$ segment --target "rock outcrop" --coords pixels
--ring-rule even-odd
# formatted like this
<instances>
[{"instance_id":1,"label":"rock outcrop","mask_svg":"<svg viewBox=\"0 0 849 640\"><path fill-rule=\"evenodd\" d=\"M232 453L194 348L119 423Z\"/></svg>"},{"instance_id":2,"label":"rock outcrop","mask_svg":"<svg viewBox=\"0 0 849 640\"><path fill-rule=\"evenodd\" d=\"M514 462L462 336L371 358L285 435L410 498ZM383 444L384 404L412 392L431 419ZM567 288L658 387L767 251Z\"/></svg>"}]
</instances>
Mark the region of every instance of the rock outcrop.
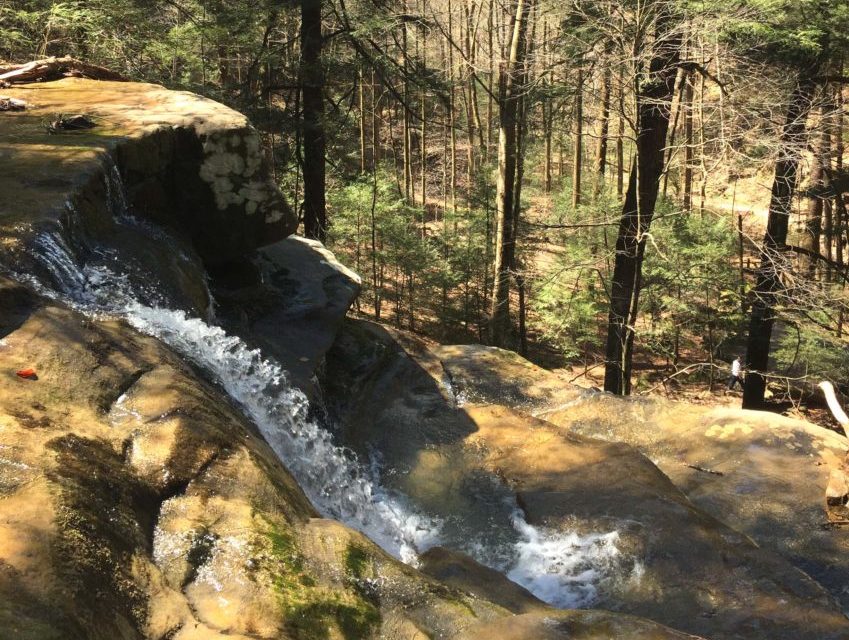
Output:
<instances>
[{"instance_id":1,"label":"rock outcrop","mask_svg":"<svg viewBox=\"0 0 849 640\"><path fill-rule=\"evenodd\" d=\"M461 518L473 530L458 533L454 542L509 521L504 511L504 491L515 496L529 523L551 530L572 531L585 535L616 531L620 560L616 572L620 579L605 584L596 605L650 618L678 629L715 638L849 638L849 623L828 591L799 568L809 568L777 546L762 548L752 540L756 532L728 512L750 513L751 523L768 515L779 487L766 481L750 499L736 483L723 500L702 495L682 478L696 476L702 485L725 478L696 468L714 469L717 460L693 455L666 465L656 460L657 447L640 454L639 444L652 441L669 449L687 424L679 413L672 418L668 439L663 438L663 426L647 415L640 420L607 396L573 388L513 354L486 347L430 347L410 336L367 323L349 321L326 359L325 388L346 443L365 455L375 451L384 465L384 480L451 524ZM729 450L739 415L717 422L719 415L700 416L702 433L730 463L744 454L757 461L753 441ZM805 489L806 478L795 493L785 470L782 480L785 494L777 503L796 501L795 510L822 510L822 488ZM783 460L784 451L794 452L794 462L815 466L799 439L793 451L775 433L771 442L761 442L763 460ZM825 463L838 443L828 433L808 425L807 435L819 437L818 458ZM844 556L831 549L831 564L846 567ZM783 421L760 416L766 430ZM628 431L639 431L644 437L641 442ZM750 434L752 426L736 430ZM733 493L745 496L735 503Z\"/></svg>"},{"instance_id":2,"label":"rock outcrop","mask_svg":"<svg viewBox=\"0 0 849 640\"><path fill-rule=\"evenodd\" d=\"M161 281L168 283L187 275L166 253L137 255L128 230L115 222L116 209L141 219L148 219L182 236L207 266L240 259L253 250L288 236L297 227L297 218L270 178L258 134L242 115L218 103L187 92L170 91L154 84L69 79L14 87L5 91L9 96L27 101L26 111L4 113L0 121L0 192L7 195L0 200L0 264L23 272L43 273L44 267L32 259L37 237L46 232L59 233L76 252L89 253L99 241L122 245L122 259L135 259L161 265ZM92 129L52 132L45 125L63 113L83 113L96 123ZM202 302L197 294L185 305L197 307ZM199 287L195 273L191 287Z\"/></svg>"},{"instance_id":3,"label":"rock outcrop","mask_svg":"<svg viewBox=\"0 0 849 640\"><path fill-rule=\"evenodd\" d=\"M0 357L3 363L0 388L0 638L23 640L171 639L175 640L367 638L405 639L494 637L490 625L500 619L514 634L533 628L540 638L600 638L615 628L622 637L672 639L682 636L655 623L610 613L556 612L539 603L535 618L512 618L508 604L439 582L393 559L364 536L332 520L321 519L264 440L224 396L154 338L142 336L122 322L94 320L40 298L23 286L0 278ZM30 380L15 376L15 370L27 367L37 372ZM467 560L466 571L486 571Z\"/></svg>"},{"instance_id":4,"label":"rock outcrop","mask_svg":"<svg viewBox=\"0 0 849 640\"><path fill-rule=\"evenodd\" d=\"M242 264L238 271L215 279L215 292L218 316L230 332L261 348L263 353L279 362L288 373L291 383L312 396L315 390L312 380L316 369L320 366L360 288L360 277L343 265L319 241L293 236L257 251L251 263Z\"/></svg>"},{"instance_id":5,"label":"rock outcrop","mask_svg":"<svg viewBox=\"0 0 849 640\"><path fill-rule=\"evenodd\" d=\"M0 389L0 637L21 639L174 638L274 638L454 636L470 624L506 615L505 609L448 588L387 556L369 540L337 523L321 519L263 439L223 397L159 343L118 322L94 322L58 305L48 304L20 286L0 280L2 378ZM15 377L16 368L35 368L37 381Z\"/></svg>"}]
</instances>

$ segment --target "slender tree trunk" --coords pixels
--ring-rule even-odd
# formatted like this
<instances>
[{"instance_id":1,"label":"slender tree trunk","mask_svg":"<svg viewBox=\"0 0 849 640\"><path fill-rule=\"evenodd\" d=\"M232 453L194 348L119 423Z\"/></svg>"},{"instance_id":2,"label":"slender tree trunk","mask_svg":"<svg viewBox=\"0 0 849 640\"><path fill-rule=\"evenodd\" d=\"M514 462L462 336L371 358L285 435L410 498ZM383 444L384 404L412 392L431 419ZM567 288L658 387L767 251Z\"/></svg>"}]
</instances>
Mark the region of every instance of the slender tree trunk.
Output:
<instances>
[{"instance_id":1,"label":"slender tree trunk","mask_svg":"<svg viewBox=\"0 0 849 640\"><path fill-rule=\"evenodd\" d=\"M549 94L541 102L541 111L544 142L544 153L543 174L544 192L550 194L552 183L552 100ZM542 57L544 61L548 62L548 20L543 22L543 53ZM550 87L552 81L546 80L546 86Z\"/></svg>"},{"instance_id":2,"label":"slender tree trunk","mask_svg":"<svg viewBox=\"0 0 849 640\"><path fill-rule=\"evenodd\" d=\"M706 80L704 75L700 75L699 103L699 147L700 169L700 192L699 211L701 216L704 216L706 201L708 171L706 163L706 133L704 107L705 103L705 90Z\"/></svg>"},{"instance_id":3,"label":"slender tree trunk","mask_svg":"<svg viewBox=\"0 0 849 640\"><path fill-rule=\"evenodd\" d=\"M595 195L598 196L604 184L607 159L610 103L611 90L610 89L610 71L609 67L605 67L601 80L601 101L599 117L599 129L596 153L596 164L595 168L596 176L596 180Z\"/></svg>"},{"instance_id":4,"label":"slender tree trunk","mask_svg":"<svg viewBox=\"0 0 849 640\"><path fill-rule=\"evenodd\" d=\"M422 214L423 237L424 237L425 217L427 178L427 148L426 139L427 129L426 125L427 121L427 98L425 88L422 86L420 97L420 115L421 119L420 128L420 163L421 167L420 180ZM421 55L425 68L427 65L427 44L425 27L423 25L420 32L422 45L422 50Z\"/></svg>"},{"instance_id":5,"label":"slender tree trunk","mask_svg":"<svg viewBox=\"0 0 849 640\"><path fill-rule=\"evenodd\" d=\"M454 67L453 44L449 42L448 49L448 71L449 93L449 118L448 118L450 134L450 172L451 176L450 183L451 206L452 212L456 212L457 162L456 121L455 115L456 111L456 96L454 78ZM448 0L448 24L449 38L453 39L453 12L452 1Z\"/></svg>"},{"instance_id":6,"label":"slender tree trunk","mask_svg":"<svg viewBox=\"0 0 849 640\"><path fill-rule=\"evenodd\" d=\"M402 63L404 71L404 76L402 88L403 104L401 105L403 118L403 159L404 195L407 203L412 203L413 197L412 161L411 144L411 128L409 108L410 90L409 81L408 31L406 21L402 26L401 34L402 58ZM403 0L402 12L407 13L407 0Z\"/></svg>"},{"instance_id":7,"label":"slender tree trunk","mask_svg":"<svg viewBox=\"0 0 849 640\"><path fill-rule=\"evenodd\" d=\"M488 5L487 33L488 35L488 79L486 127L486 159L489 160L492 147L493 111L494 100L493 99L495 70L494 53L494 44L493 37L495 28L494 15L494 0L489 0Z\"/></svg>"},{"instance_id":8,"label":"slender tree trunk","mask_svg":"<svg viewBox=\"0 0 849 640\"><path fill-rule=\"evenodd\" d=\"M776 261L777 254L786 244L789 220L792 209L792 202L798 179L798 167L805 138L805 121L809 112L815 89L815 82L805 75L799 79L790 99L787 115L781 137L782 151L776 165L768 217L768 224L763 243L761 264L758 271L750 319L747 346L746 365L749 370L745 380L743 398L743 408L757 408L763 405L766 387L765 373L768 369L776 294L781 288L780 275Z\"/></svg>"},{"instance_id":9,"label":"slender tree trunk","mask_svg":"<svg viewBox=\"0 0 849 640\"><path fill-rule=\"evenodd\" d=\"M532 19L533 24L530 31L530 35L520 58L517 62L519 73L517 85L519 92L516 117L516 169L513 205L513 225L512 236L514 244L510 259L510 270L516 283L519 298L518 302L519 328L519 345L520 355L527 356L526 298L526 282L516 256L515 247L521 214L521 202L524 168L525 142L528 130L527 103L524 89L528 86L529 72L527 61L534 41L535 31L535 23ZM530 16L534 17L536 7L534 7Z\"/></svg>"},{"instance_id":10,"label":"slender tree trunk","mask_svg":"<svg viewBox=\"0 0 849 640\"><path fill-rule=\"evenodd\" d=\"M624 81L620 73L619 80L618 103L618 124L616 144L617 178L617 196L622 197L624 190L624 150L625 120Z\"/></svg>"},{"instance_id":11,"label":"slender tree trunk","mask_svg":"<svg viewBox=\"0 0 849 640\"><path fill-rule=\"evenodd\" d=\"M360 158L360 172L365 174L367 165L366 162L366 121L365 98L365 76L361 68L358 75L359 84L358 89L358 101L360 114L359 123L359 136Z\"/></svg>"},{"instance_id":12,"label":"slender tree trunk","mask_svg":"<svg viewBox=\"0 0 849 640\"><path fill-rule=\"evenodd\" d=\"M813 255L801 255L800 259L807 274L812 279L815 275L817 266L817 260L811 256L820 252L825 195L823 194L828 182L827 175L830 171L830 162L828 157L830 150L830 134L827 122L829 115L825 106L821 112L821 133L812 157L811 166L810 187L818 192L808 202L807 214L803 222L800 246L810 251Z\"/></svg>"},{"instance_id":13,"label":"slender tree trunk","mask_svg":"<svg viewBox=\"0 0 849 640\"><path fill-rule=\"evenodd\" d=\"M656 20L657 40L666 43L654 53L650 63L649 78L639 90L637 97L637 153L633 163L616 245L615 265L611 286L611 298L606 349L605 390L620 395L629 395L631 388L631 373L634 333L641 282L641 274L646 238L654 212L664 165L664 153L670 117L670 104L674 95L677 66L680 59L681 34L673 30L667 32L669 17L662 13Z\"/></svg>"},{"instance_id":14,"label":"slender tree trunk","mask_svg":"<svg viewBox=\"0 0 849 640\"><path fill-rule=\"evenodd\" d=\"M844 260L844 226L847 222L845 215L844 201L842 193L836 193L833 206L835 222L834 221L835 231L833 235L835 257L836 263L842 267ZM844 148L843 136L844 122L843 110L844 106L843 93L843 87L839 86L836 92L836 118L833 131L834 139L835 167L837 171L842 171L844 166L843 160ZM843 314L841 309L841 320Z\"/></svg>"},{"instance_id":15,"label":"slender tree trunk","mask_svg":"<svg viewBox=\"0 0 849 640\"><path fill-rule=\"evenodd\" d=\"M372 100L371 117L372 150L371 161L371 167L373 171L376 168L380 160L380 109L381 111L380 103L381 97L378 92L378 86L375 75L375 72L372 68L371 75L371 96Z\"/></svg>"},{"instance_id":16,"label":"slender tree trunk","mask_svg":"<svg viewBox=\"0 0 849 640\"><path fill-rule=\"evenodd\" d=\"M518 100L521 87L517 87L518 67L524 53L529 11L532 0L517 0L515 12L513 17L508 56L502 66L499 91L498 173L496 187L497 218L494 278L490 318L490 339L495 346L504 346L507 342L510 331L509 296L510 270L513 260L515 240L514 234L514 194L516 170L516 145Z\"/></svg>"},{"instance_id":17,"label":"slender tree trunk","mask_svg":"<svg viewBox=\"0 0 849 640\"><path fill-rule=\"evenodd\" d=\"M666 162L667 167L663 177L663 197L666 198L668 191L668 185L670 173L669 169L675 149L674 148L682 107L685 98L684 91L684 87L687 75L684 69L679 69L676 78L675 91L671 109L672 113Z\"/></svg>"},{"instance_id":18,"label":"slender tree trunk","mask_svg":"<svg viewBox=\"0 0 849 640\"><path fill-rule=\"evenodd\" d=\"M578 68L576 82L576 90L574 110L573 135L573 163L572 186L572 204L573 208L577 208L581 203L582 156L583 120L583 85L584 75L582 67L582 61L578 60Z\"/></svg>"},{"instance_id":19,"label":"slender tree trunk","mask_svg":"<svg viewBox=\"0 0 849 640\"><path fill-rule=\"evenodd\" d=\"M324 72L321 58L322 44L321 19L322 5L321 0L301 0L301 65L300 69L303 118L303 132L304 232L307 237L325 241L327 229L325 195L325 135L323 119L323 100Z\"/></svg>"},{"instance_id":20,"label":"slender tree trunk","mask_svg":"<svg viewBox=\"0 0 849 640\"><path fill-rule=\"evenodd\" d=\"M692 209L693 167L694 156L693 151L694 138L693 140L693 86L689 74L685 74L683 79L684 85L684 99L681 104L684 114L684 129L685 147L683 181L683 210L689 213Z\"/></svg>"}]
</instances>

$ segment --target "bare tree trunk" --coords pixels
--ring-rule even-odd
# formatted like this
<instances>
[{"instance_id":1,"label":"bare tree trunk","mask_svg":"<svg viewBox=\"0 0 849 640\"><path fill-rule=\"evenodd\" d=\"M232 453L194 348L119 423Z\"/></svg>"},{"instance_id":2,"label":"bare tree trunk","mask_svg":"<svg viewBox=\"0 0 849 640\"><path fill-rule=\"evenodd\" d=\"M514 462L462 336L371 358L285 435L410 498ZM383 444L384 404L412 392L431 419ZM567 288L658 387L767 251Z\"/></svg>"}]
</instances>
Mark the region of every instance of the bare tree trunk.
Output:
<instances>
[{"instance_id":1,"label":"bare tree trunk","mask_svg":"<svg viewBox=\"0 0 849 640\"><path fill-rule=\"evenodd\" d=\"M487 97L486 154L487 162L489 159L492 146L493 101L494 84L493 80L495 73L493 33L495 29L494 16L494 0L489 0L488 5L488 20L487 24L488 38L488 68L489 72Z\"/></svg>"},{"instance_id":2,"label":"bare tree trunk","mask_svg":"<svg viewBox=\"0 0 849 640\"><path fill-rule=\"evenodd\" d=\"M685 211L689 213L692 209L693 165L693 146L694 142L693 137L693 88L691 78L686 73L683 80L684 84L684 99L680 107L684 110L684 126L685 150L683 180L683 207Z\"/></svg>"},{"instance_id":3,"label":"bare tree trunk","mask_svg":"<svg viewBox=\"0 0 849 640\"><path fill-rule=\"evenodd\" d=\"M810 255L800 255L800 259L808 277L814 278L816 272L817 260L811 256L819 253L823 224L824 201L826 197L824 192L828 185L827 175L830 171L830 133L827 121L830 117L824 105L821 111L820 136L812 157L811 164L810 186L816 193L809 199L807 213L802 226L802 236L800 240L800 246L809 251Z\"/></svg>"},{"instance_id":4,"label":"bare tree trunk","mask_svg":"<svg viewBox=\"0 0 849 640\"><path fill-rule=\"evenodd\" d=\"M372 132L372 152L371 161L373 170L376 168L380 160L380 98L374 70L372 68L371 75L372 119L371 118Z\"/></svg>"},{"instance_id":5,"label":"bare tree trunk","mask_svg":"<svg viewBox=\"0 0 849 640\"><path fill-rule=\"evenodd\" d=\"M452 212L456 212L457 163L456 122L455 116L456 108L456 95L454 83L454 65L453 46L450 42L448 45L448 71L449 93L449 118L448 118L450 134L450 157L451 177L450 184L451 206ZM448 0L448 24L449 38L453 39L453 12L452 1Z\"/></svg>"},{"instance_id":6,"label":"bare tree trunk","mask_svg":"<svg viewBox=\"0 0 849 640\"><path fill-rule=\"evenodd\" d=\"M360 159L360 172L365 174L366 168L366 124L365 101L365 77L361 68L358 74L359 87L358 85L358 101L360 114L359 121L359 137Z\"/></svg>"},{"instance_id":7,"label":"bare tree trunk","mask_svg":"<svg viewBox=\"0 0 849 640\"><path fill-rule=\"evenodd\" d=\"M625 133L624 94L624 81L620 73L619 80L618 103L618 124L616 144L617 178L617 196L622 197L624 190L624 137Z\"/></svg>"},{"instance_id":8,"label":"bare tree trunk","mask_svg":"<svg viewBox=\"0 0 849 640\"><path fill-rule=\"evenodd\" d=\"M573 208L577 208L581 203L582 154L583 120L583 84L584 76L582 66L582 61L578 59L578 68L576 82L576 90L574 110L573 133L573 163L572 186L572 204Z\"/></svg>"},{"instance_id":9,"label":"bare tree trunk","mask_svg":"<svg viewBox=\"0 0 849 640\"><path fill-rule=\"evenodd\" d=\"M421 120L420 127L420 164L421 166L420 181L422 215L422 235L425 236L425 222L426 218L425 209L427 198L426 190L427 184L427 151L426 136L427 130L426 126L427 118L427 97L424 85L421 90L420 99L420 116ZM426 32L423 22L420 33L422 48L421 56L423 65L427 67L427 47Z\"/></svg>"},{"instance_id":10,"label":"bare tree trunk","mask_svg":"<svg viewBox=\"0 0 849 640\"><path fill-rule=\"evenodd\" d=\"M611 90L610 89L610 71L609 67L605 67L601 80L602 84L601 89L601 102L599 118L599 129L596 153L596 164L595 168L596 176L596 180L595 195L598 196L604 184L606 168L608 143L610 101Z\"/></svg>"},{"instance_id":11,"label":"bare tree trunk","mask_svg":"<svg viewBox=\"0 0 849 640\"><path fill-rule=\"evenodd\" d=\"M676 136L684 99L684 85L687 75L685 69L679 69L676 77L674 95L671 107L671 122L669 136L669 141L666 160L666 170L663 177L663 182L662 193L664 198L668 195L668 185L670 173L669 169L674 151Z\"/></svg>"},{"instance_id":12,"label":"bare tree trunk","mask_svg":"<svg viewBox=\"0 0 849 640\"><path fill-rule=\"evenodd\" d=\"M401 51L404 76L402 91L403 137L403 165L404 197L408 203L412 203L413 193L411 138L411 132L409 108L410 89L409 83L408 31L406 22L402 25L401 38L402 51ZM403 0L403 13L407 14L407 0Z\"/></svg>"}]
</instances>

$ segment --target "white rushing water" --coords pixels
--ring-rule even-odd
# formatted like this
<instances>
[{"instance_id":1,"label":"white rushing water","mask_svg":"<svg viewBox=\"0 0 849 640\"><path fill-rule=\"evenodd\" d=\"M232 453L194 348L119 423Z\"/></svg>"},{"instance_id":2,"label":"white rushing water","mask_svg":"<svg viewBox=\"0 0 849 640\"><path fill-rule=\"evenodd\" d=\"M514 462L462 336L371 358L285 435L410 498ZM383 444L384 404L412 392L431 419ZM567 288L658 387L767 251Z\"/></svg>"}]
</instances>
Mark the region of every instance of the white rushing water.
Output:
<instances>
[{"instance_id":1,"label":"white rushing water","mask_svg":"<svg viewBox=\"0 0 849 640\"><path fill-rule=\"evenodd\" d=\"M39 283L30 275L18 274L46 293L89 315L122 317L139 331L161 339L179 354L203 369L244 410L319 511L365 533L390 553L405 562L415 564L418 552L445 541L440 536L443 523L437 518L416 512L404 497L381 488L374 470L369 471L351 451L334 443L330 432L308 418L308 402L304 394L290 385L285 371L276 363L213 323L167 307L150 285L140 292L138 282L156 282L151 278L131 278L118 270L119 257L105 248L94 253L95 258L83 264L58 234L44 234L39 238L37 251L40 262L52 276L52 284ZM512 506L512 515L503 527L512 530L498 550L472 544L454 544L480 561L502 571L545 601L560 607L579 607L591 605L599 594L599 586L616 578L624 569L617 545L618 533L587 535L536 528L527 523L519 509ZM123 217L122 224L134 224L132 219ZM475 532L468 532L468 539L475 538Z\"/></svg>"}]
</instances>

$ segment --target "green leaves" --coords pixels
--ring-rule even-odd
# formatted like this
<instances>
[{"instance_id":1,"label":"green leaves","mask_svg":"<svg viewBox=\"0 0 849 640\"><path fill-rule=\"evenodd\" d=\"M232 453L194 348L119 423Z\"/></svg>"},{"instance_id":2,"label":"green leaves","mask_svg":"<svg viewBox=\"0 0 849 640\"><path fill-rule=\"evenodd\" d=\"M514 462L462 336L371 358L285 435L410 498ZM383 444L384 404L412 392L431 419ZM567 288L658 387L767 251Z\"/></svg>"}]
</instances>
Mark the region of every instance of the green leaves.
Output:
<instances>
[{"instance_id":1,"label":"green leaves","mask_svg":"<svg viewBox=\"0 0 849 640\"><path fill-rule=\"evenodd\" d=\"M718 0L709 4L714 11L725 11L730 14L720 34L721 38L740 52L757 61L803 69L819 68L846 52L849 41L849 7L843 2L834 2L826 0L748 0L744 3Z\"/></svg>"}]
</instances>

